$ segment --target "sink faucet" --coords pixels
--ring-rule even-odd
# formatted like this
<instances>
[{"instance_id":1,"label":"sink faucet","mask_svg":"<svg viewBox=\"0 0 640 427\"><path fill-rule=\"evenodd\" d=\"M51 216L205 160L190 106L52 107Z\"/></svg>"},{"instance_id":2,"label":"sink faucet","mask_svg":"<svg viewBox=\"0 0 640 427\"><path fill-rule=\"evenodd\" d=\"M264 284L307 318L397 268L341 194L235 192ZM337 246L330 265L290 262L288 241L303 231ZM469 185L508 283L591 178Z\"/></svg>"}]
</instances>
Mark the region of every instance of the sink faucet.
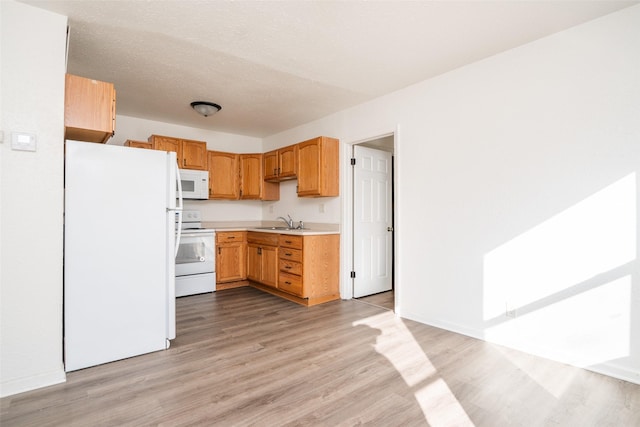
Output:
<instances>
[{"instance_id":1,"label":"sink faucet","mask_svg":"<svg viewBox=\"0 0 640 427\"><path fill-rule=\"evenodd\" d=\"M289 214L287 214L288 220L285 218L281 216L275 219L281 219L286 223L288 228L292 229L294 228L293 221Z\"/></svg>"}]
</instances>

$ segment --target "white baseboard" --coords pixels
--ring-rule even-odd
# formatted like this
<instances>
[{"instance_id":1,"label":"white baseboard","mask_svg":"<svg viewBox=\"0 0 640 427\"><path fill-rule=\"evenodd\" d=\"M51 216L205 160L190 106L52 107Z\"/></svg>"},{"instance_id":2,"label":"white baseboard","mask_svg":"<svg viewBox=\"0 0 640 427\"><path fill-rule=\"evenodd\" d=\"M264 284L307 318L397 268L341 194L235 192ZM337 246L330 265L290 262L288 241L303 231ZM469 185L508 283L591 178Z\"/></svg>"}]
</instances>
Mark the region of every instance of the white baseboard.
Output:
<instances>
[{"instance_id":1,"label":"white baseboard","mask_svg":"<svg viewBox=\"0 0 640 427\"><path fill-rule=\"evenodd\" d=\"M421 316L403 312L397 314L404 318L435 327L464 335L484 341L489 342L509 348L551 360L591 371L593 372L640 385L640 372L611 363L601 363L596 365L582 366L567 362L567 358L563 358L557 354L555 355L559 357L553 357L554 351L543 352L538 349L527 348L507 343L487 340L483 335L482 331L475 330L461 325L445 322L434 319L428 319Z\"/></svg>"},{"instance_id":2,"label":"white baseboard","mask_svg":"<svg viewBox=\"0 0 640 427\"><path fill-rule=\"evenodd\" d=\"M9 380L0 382L0 397L4 397L32 390L48 386L65 382L66 378L64 367L60 365L60 368L53 371L27 377L10 379Z\"/></svg>"}]
</instances>

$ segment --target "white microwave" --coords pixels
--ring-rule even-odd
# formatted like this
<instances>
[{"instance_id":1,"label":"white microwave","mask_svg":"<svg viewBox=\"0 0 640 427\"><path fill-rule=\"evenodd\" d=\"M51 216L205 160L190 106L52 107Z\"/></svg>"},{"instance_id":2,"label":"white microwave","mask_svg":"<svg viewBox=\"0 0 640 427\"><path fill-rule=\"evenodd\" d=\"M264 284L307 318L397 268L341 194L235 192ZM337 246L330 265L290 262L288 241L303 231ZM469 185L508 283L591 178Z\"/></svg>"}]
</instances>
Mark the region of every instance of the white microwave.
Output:
<instances>
[{"instance_id":1,"label":"white microwave","mask_svg":"<svg viewBox=\"0 0 640 427\"><path fill-rule=\"evenodd\" d=\"M209 183L209 175L208 171L185 169L179 169L182 194L183 199L193 199L204 200L208 199Z\"/></svg>"}]
</instances>

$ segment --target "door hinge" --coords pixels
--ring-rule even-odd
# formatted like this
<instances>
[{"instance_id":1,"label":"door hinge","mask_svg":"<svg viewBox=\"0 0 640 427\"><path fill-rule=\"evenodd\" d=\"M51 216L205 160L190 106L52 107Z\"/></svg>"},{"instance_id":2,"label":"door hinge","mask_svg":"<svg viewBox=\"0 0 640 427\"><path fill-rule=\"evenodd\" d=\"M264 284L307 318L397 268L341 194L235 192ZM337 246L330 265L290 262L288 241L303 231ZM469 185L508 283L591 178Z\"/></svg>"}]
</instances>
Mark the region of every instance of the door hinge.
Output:
<instances>
[{"instance_id":1,"label":"door hinge","mask_svg":"<svg viewBox=\"0 0 640 427\"><path fill-rule=\"evenodd\" d=\"M350 273L350 277L352 278L356 278L356 273L355 271L351 271Z\"/></svg>"},{"instance_id":2,"label":"door hinge","mask_svg":"<svg viewBox=\"0 0 640 427\"><path fill-rule=\"evenodd\" d=\"M355 158L351 158L351 164L352 166L356 165L356 160Z\"/></svg>"}]
</instances>

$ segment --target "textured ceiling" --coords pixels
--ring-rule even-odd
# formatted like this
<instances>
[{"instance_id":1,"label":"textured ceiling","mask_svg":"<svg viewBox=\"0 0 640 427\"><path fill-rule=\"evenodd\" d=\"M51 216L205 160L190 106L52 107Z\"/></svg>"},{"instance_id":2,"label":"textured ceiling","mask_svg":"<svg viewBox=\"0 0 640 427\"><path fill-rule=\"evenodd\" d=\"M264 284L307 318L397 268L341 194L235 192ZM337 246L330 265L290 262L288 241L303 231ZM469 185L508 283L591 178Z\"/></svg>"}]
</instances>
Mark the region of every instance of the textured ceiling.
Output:
<instances>
[{"instance_id":1,"label":"textured ceiling","mask_svg":"<svg viewBox=\"0 0 640 427\"><path fill-rule=\"evenodd\" d=\"M25 3L68 16L70 29L68 72L114 83L118 92L117 110L118 114L231 133L263 137L297 126L467 64L629 6L639 2L550 0L526 2L514 1L366 1L157 1L56 1L20 0ZM188 105L196 99L222 104L222 112L207 118L197 115Z\"/></svg>"}]
</instances>

